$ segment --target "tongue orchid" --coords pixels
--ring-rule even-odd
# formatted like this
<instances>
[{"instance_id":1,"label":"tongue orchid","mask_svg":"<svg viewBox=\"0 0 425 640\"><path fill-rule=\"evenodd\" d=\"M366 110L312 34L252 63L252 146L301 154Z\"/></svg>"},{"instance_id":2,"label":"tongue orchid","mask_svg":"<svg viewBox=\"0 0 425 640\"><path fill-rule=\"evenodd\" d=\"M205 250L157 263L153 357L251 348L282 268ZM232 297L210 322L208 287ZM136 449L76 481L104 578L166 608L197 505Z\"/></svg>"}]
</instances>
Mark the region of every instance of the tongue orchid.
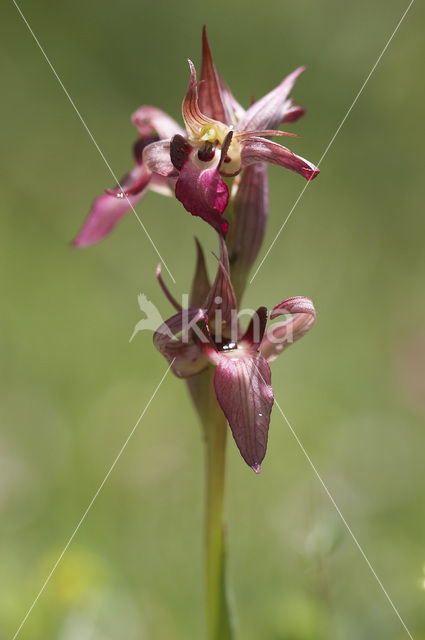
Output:
<instances>
[{"instance_id":1,"label":"tongue orchid","mask_svg":"<svg viewBox=\"0 0 425 640\"><path fill-rule=\"evenodd\" d=\"M270 418L274 398L271 383L270 363L288 346L307 333L315 321L315 308L310 298L296 297L287 299L275 306L270 314L270 319L287 316L286 320L274 324L266 329L268 313L266 307L260 307L253 315L246 331L241 331L236 300L229 274L229 265L226 245L221 237L220 242L220 258L216 277L213 286L209 285L202 248L198 245L198 259L192 288L191 305L200 304L183 310L168 290L158 268L157 275L161 286L178 312L157 329L153 338L154 344L171 365L172 370L178 377L187 378L198 375L210 365L215 366L214 387L218 402L227 419L236 443L245 462L257 473L266 453ZM206 297L200 303L201 295Z\"/></svg>"},{"instance_id":2,"label":"tongue orchid","mask_svg":"<svg viewBox=\"0 0 425 640\"><path fill-rule=\"evenodd\" d=\"M230 224L223 215L229 200L229 184L245 167L264 162L275 164L295 171L308 180L315 178L319 171L313 164L269 138L275 136L295 136L278 129L281 124L295 122L305 111L288 97L296 80L304 69L301 67L285 78L275 89L253 104L245 111L236 100L216 69L204 27L201 78L198 83L194 65L189 61L190 81L182 106L184 130L169 116L161 110L148 106L142 106L132 115L132 121L139 131L139 137L134 147L135 167L115 187L96 199L82 228L73 243L77 247L88 246L100 240L109 233L121 218L138 203L148 190L175 196L191 214L202 218L224 237Z\"/></svg>"},{"instance_id":3,"label":"tongue orchid","mask_svg":"<svg viewBox=\"0 0 425 640\"><path fill-rule=\"evenodd\" d=\"M189 59L190 81L182 106L182 114L186 129L186 135L176 134L171 140L154 143L145 149L143 156L145 164L154 172L166 177L177 176L175 195L189 212L204 219L223 236L228 232L228 222L223 216L229 200L229 189L224 179L236 177L246 166L264 161L291 169L311 181L320 171L313 164L284 147L268 139L273 136L295 136L276 128L283 122L293 122L305 112L288 98L296 80L303 71L301 67L288 76L272 91L254 104L246 111L237 102L215 68L204 28L203 35L203 55L201 79L198 84L194 64Z\"/></svg>"}]
</instances>

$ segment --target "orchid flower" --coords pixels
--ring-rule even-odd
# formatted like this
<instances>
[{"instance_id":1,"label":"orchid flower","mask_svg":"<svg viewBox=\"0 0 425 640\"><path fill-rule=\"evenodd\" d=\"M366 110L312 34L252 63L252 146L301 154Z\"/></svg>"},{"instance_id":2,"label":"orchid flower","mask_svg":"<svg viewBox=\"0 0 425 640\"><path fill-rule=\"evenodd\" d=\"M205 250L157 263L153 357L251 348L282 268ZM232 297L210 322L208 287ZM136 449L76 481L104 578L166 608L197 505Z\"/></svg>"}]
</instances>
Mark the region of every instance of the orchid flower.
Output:
<instances>
[{"instance_id":1,"label":"orchid flower","mask_svg":"<svg viewBox=\"0 0 425 640\"><path fill-rule=\"evenodd\" d=\"M210 286L206 270L204 256L201 246L197 242L198 256L189 309L182 309L164 284L159 266L157 273L159 283L177 312L157 329L153 338L154 345L169 362L174 373L180 378L189 378L202 372L210 364L215 366L214 387L218 402L227 419L236 443L245 462L258 474L266 452L270 417L274 398L271 383L271 374L269 364L289 345L306 334L315 322L315 310L311 299L303 297L289 298L276 305L269 315L272 320L283 315L290 318L266 328L268 310L261 306L253 315L246 331L240 330L236 300L230 279L227 249L224 240L220 237L220 258L215 282Z\"/></svg>"},{"instance_id":2,"label":"orchid flower","mask_svg":"<svg viewBox=\"0 0 425 640\"><path fill-rule=\"evenodd\" d=\"M167 195L175 195L189 212L204 219L222 235L226 235L229 225L223 214L229 200L229 190L224 178L236 177L245 167L264 161L288 168L300 174L308 180L312 180L320 172L313 164L282 146L270 140L270 136L291 136L295 135L277 129L281 123L292 123L304 114L304 109L296 104L288 97L296 80L305 68L301 67L288 76L272 91L245 110L239 105L215 68L204 27L201 78L198 84L194 65L189 60L190 80L182 108L185 131L169 116L161 110L144 105L133 114L132 121L139 131L139 138L134 147L135 167L117 186L96 199L82 228L73 243L77 247L87 246L102 239L130 209L134 207L149 189Z\"/></svg>"},{"instance_id":3,"label":"orchid flower","mask_svg":"<svg viewBox=\"0 0 425 640\"><path fill-rule=\"evenodd\" d=\"M132 122L139 132L139 136L133 147L135 166L133 170L122 178L117 186L96 199L82 228L72 244L77 247L85 247L99 241L110 232L119 220L133 207L138 203L148 190L156 191L164 195L174 195L175 179L152 173L143 161L143 151L147 146L157 142L162 138L166 138L182 131L178 124L169 116L159 109L149 106L141 106L132 116Z\"/></svg>"},{"instance_id":4,"label":"orchid flower","mask_svg":"<svg viewBox=\"0 0 425 640\"><path fill-rule=\"evenodd\" d=\"M176 196L189 212L204 219L223 236L228 232L228 222L222 215L228 203L229 191L224 178L236 177L246 166L263 161L288 168L300 174L308 180L315 178L320 171L313 164L284 147L270 140L270 136L291 136L295 135L276 129L283 122L293 122L305 112L288 98L296 80L305 68L300 67L282 81L275 89L253 104L245 111L235 99L215 68L204 27L203 34L203 55L201 81L197 82L196 69L189 59L190 81L182 106L182 113L187 135L178 133L169 140L163 140L146 147L143 154L144 163L154 172L166 177L178 176L175 189Z\"/></svg>"}]
</instances>

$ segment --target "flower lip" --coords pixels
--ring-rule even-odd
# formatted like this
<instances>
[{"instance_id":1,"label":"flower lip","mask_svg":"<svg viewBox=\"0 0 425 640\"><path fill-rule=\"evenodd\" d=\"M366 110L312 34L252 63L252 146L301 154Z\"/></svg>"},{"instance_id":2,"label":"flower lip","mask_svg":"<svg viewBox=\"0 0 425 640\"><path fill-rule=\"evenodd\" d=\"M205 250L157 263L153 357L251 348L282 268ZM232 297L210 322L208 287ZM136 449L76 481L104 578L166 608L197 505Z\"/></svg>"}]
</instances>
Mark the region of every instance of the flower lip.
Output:
<instances>
[{"instance_id":1,"label":"flower lip","mask_svg":"<svg viewBox=\"0 0 425 640\"><path fill-rule=\"evenodd\" d=\"M197 148L188 153L188 147L184 147L179 151L178 164L186 153L188 155L182 166L175 188L175 196L192 215L201 217L207 222L221 235L226 235L228 228L228 222L222 215L228 203L229 197L228 187L220 175L217 166L216 159L206 163L199 159ZM181 145L182 141L176 143ZM173 143L177 142L173 138Z\"/></svg>"}]
</instances>

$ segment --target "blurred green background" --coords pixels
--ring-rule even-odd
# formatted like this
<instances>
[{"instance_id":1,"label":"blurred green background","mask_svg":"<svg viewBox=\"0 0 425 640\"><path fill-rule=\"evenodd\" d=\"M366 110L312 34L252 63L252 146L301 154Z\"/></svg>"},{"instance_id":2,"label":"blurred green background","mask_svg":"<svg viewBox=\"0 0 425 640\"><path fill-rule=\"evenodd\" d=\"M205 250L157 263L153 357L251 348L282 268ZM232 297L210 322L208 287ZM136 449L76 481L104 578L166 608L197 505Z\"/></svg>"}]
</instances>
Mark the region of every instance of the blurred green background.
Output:
<instances>
[{"instance_id":1,"label":"blurred green background","mask_svg":"<svg viewBox=\"0 0 425 640\"><path fill-rule=\"evenodd\" d=\"M323 162L321 175L308 189L245 297L245 306L272 305L295 294L313 297L319 314L316 328L272 365L274 393L416 640L425 639L425 574L424 461L425 439L425 240L423 156L425 91L423 79L425 8L416 1ZM94 198L114 181L10 0L3 3L0 31L2 82L1 112L2 150L1 190L2 358L0 464L0 638L11 638L167 367L145 331L128 344L135 324L142 317L136 295L143 291L166 317L172 313L154 278L157 256L131 212L107 239L88 250L74 251L69 246ZM292 128L302 136L289 145L295 152L317 162L408 4L403 0L296 2L279 1L149 2L98 0L63 2L22 0L21 7L113 169L120 177L132 166L130 147L136 136L128 117L141 104L155 104L177 118L188 78L187 56L199 64L201 27L206 22L216 63L242 104L265 93L301 63L309 67L292 94L309 112ZM203 455L200 431L183 382L169 375L19 635L22 640L186 639L203 637L202 545ZM245 640L400 639L408 637L276 408L272 417L268 453L259 478L248 469L229 440L227 502L230 580L241 638ZM187 292L194 264L193 234L199 235L208 251L216 251L215 234L173 200L149 193L137 209L176 279L175 295ZM270 219L264 249L273 239L305 182L297 175L272 166Z\"/></svg>"}]
</instances>

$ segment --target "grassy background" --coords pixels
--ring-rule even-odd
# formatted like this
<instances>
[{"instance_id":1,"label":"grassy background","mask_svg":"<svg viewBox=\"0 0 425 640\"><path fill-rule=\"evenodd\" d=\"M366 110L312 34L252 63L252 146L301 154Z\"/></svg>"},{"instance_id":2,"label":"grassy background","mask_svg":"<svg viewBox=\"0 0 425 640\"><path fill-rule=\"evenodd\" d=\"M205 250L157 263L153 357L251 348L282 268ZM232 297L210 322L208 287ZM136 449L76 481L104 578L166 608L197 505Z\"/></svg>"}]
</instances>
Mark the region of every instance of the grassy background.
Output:
<instances>
[{"instance_id":1,"label":"grassy background","mask_svg":"<svg viewBox=\"0 0 425 640\"><path fill-rule=\"evenodd\" d=\"M419 586L425 560L424 477L425 354L424 149L424 6L416 1L324 161L321 175L308 189L244 299L247 306L272 305L295 294L313 297L319 314L316 329L273 364L275 394L416 640L425 638L425 593ZM166 317L171 312L154 279L157 256L131 213L104 242L84 252L69 247L94 197L114 182L11 2L5 2L0 28L2 152L1 191L2 357L0 467L0 638L11 638L166 368L146 332L127 342L140 315L136 294L144 291ZM128 117L141 104L155 104L177 118L188 77L186 57L200 63L200 27L206 22L217 65L243 105L274 87L284 75L303 63L308 67L293 95L309 112L294 128L302 137L291 144L294 151L317 162L406 7L406 0L295 2L203 2L80 0L65 2L21 0L22 9L117 175L131 168L130 146L136 136ZM202 564L203 468L201 435L182 381L168 377L21 632L21 639L99 640L203 638ZM401 639L407 636L280 415L273 411L269 449L261 476L257 477L244 465L230 440L227 502L231 582L241 636L245 640L316 640ZM175 295L188 291L195 254L192 235L199 234L208 250L217 250L214 234L173 200L149 194L137 209L176 278ZM299 176L272 166L270 219L265 247L272 241L304 184Z\"/></svg>"}]
</instances>

